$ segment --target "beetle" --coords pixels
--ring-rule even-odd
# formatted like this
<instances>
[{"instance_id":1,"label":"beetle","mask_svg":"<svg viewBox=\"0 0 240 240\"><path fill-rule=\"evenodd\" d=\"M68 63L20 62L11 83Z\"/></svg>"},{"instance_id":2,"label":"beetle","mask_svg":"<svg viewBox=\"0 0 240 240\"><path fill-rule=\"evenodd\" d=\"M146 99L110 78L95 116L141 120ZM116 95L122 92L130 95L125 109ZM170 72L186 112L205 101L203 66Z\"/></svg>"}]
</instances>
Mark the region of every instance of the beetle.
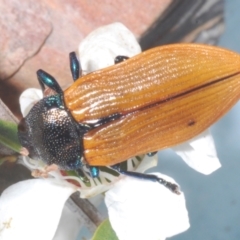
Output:
<instances>
[{"instance_id":1,"label":"beetle","mask_svg":"<svg viewBox=\"0 0 240 240\"><path fill-rule=\"evenodd\" d=\"M177 186L153 175L123 171L118 164L136 155L153 152L179 144L192 138L206 129L221 117L238 101L240 94L240 56L233 52L218 47L196 44L171 44L151 49L131 58L119 56L115 59L115 65L82 76L80 63L74 53L70 53L70 66L74 82L70 87L63 91L56 80L50 75L42 70L37 70L37 77L43 92L46 90L45 85L56 93L44 98L37 103L20 123L18 129L18 135L22 146L28 149L31 157L42 160L49 164L55 164L66 170L77 170L86 165L89 167L92 177L98 177L98 166L112 166L116 171L128 175L160 182L178 194Z\"/></svg>"}]
</instances>

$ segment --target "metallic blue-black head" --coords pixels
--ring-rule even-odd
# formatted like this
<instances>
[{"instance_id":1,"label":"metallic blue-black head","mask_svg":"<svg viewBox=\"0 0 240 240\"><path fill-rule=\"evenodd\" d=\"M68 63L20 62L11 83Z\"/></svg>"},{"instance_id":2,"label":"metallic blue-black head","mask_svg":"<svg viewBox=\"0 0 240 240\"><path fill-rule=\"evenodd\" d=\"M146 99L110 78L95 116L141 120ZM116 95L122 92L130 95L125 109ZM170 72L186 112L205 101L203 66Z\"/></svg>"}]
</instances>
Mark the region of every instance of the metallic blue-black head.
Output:
<instances>
[{"instance_id":1,"label":"metallic blue-black head","mask_svg":"<svg viewBox=\"0 0 240 240\"><path fill-rule=\"evenodd\" d=\"M56 164L61 168L67 170L72 170L77 169L83 166L83 153L82 138L85 131L79 124L75 122L68 110L65 108L63 100L63 93L60 87L54 78L41 70L38 70L38 78L43 91L45 90L44 84L57 93L57 94L50 96L44 98L34 105L27 116L19 123L18 132L19 139L23 147L27 148L29 152L29 156L35 159L40 159L48 164Z\"/></svg>"},{"instance_id":2,"label":"metallic blue-black head","mask_svg":"<svg viewBox=\"0 0 240 240\"><path fill-rule=\"evenodd\" d=\"M39 101L31 110L27 116L23 119L19 125L18 136L23 147L27 148L32 158L42 160L48 164L56 164L61 168L67 170L80 168L83 165L82 160L82 151L83 153L81 138L77 125L65 109L63 104L59 95L56 95L47 97Z\"/></svg>"}]
</instances>

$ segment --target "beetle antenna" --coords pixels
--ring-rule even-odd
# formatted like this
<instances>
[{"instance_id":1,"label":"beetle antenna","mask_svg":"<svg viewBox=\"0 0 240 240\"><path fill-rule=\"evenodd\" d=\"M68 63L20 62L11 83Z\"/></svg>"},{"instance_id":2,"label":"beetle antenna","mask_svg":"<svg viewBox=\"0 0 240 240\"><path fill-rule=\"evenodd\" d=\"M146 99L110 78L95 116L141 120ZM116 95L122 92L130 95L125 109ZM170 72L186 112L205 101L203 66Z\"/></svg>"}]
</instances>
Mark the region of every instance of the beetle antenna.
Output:
<instances>
[{"instance_id":1,"label":"beetle antenna","mask_svg":"<svg viewBox=\"0 0 240 240\"><path fill-rule=\"evenodd\" d=\"M57 81L56 81L54 77L51 76L51 75L44 71L40 69L40 70L37 71L37 75L39 83L44 94L45 86L45 85L54 91L59 94L63 94L63 92L60 86Z\"/></svg>"},{"instance_id":2,"label":"beetle antenna","mask_svg":"<svg viewBox=\"0 0 240 240\"><path fill-rule=\"evenodd\" d=\"M73 80L75 81L80 77L82 76L82 70L81 65L77 57L75 52L71 52L69 55L70 63L70 68Z\"/></svg>"}]
</instances>

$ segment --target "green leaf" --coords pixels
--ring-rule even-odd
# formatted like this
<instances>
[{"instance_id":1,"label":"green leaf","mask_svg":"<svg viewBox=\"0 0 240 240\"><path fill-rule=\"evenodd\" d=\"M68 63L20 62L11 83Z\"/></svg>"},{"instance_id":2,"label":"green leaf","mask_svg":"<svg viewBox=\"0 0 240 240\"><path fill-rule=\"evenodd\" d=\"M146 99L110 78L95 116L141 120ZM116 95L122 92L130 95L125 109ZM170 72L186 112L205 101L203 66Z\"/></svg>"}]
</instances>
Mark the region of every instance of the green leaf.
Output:
<instances>
[{"instance_id":1,"label":"green leaf","mask_svg":"<svg viewBox=\"0 0 240 240\"><path fill-rule=\"evenodd\" d=\"M0 119L0 143L2 143L4 145L17 152L19 152L21 148L21 144L19 142L17 134L17 124L11 122L5 121Z\"/></svg>"},{"instance_id":2,"label":"green leaf","mask_svg":"<svg viewBox=\"0 0 240 240\"><path fill-rule=\"evenodd\" d=\"M114 231L111 226L110 222L108 219L106 220L100 224L100 225L95 232L93 237L92 240L118 240L118 239Z\"/></svg>"}]
</instances>

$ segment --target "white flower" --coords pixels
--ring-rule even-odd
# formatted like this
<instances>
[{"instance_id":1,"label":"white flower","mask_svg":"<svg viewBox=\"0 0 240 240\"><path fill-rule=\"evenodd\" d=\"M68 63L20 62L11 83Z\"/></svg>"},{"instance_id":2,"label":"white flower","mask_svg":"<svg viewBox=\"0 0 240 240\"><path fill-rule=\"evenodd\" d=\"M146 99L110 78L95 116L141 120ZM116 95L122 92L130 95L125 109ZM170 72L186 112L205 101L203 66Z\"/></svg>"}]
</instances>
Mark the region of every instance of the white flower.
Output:
<instances>
[{"instance_id":1,"label":"white flower","mask_svg":"<svg viewBox=\"0 0 240 240\"><path fill-rule=\"evenodd\" d=\"M124 178L117 182L114 187L106 193L105 200L108 210L111 224L120 240L130 240L134 239L143 240L149 239L154 240L162 240L182 232L189 228L188 214L185 205L185 201L184 194L178 195L172 193L165 187L157 183L130 178ZM153 174L161 177L170 182L174 182L174 180L164 175L157 173Z\"/></svg>"},{"instance_id":2,"label":"white flower","mask_svg":"<svg viewBox=\"0 0 240 240\"><path fill-rule=\"evenodd\" d=\"M66 182L60 184L56 179L35 179L33 180L28 180L17 183L9 187L2 194L0 200L0 240L24 239L27 240L33 239L38 240L52 240L57 229L64 205L69 196L76 191L76 187L73 185Z\"/></svg>"},{"instance_id":3,"label":"white flower","mask_svg":"<svg viewBox=\"0 0 240 240\"><path fill-rule=\"evenodd\" d=\"M92 190L84 187L78 189L73 185L66 182L60 172L56 171L49 174L56 179L34 180L25 181L12 186L4 191L0 199L0 236L2 240L11 239L41 239L48 240L52 239L56 230L60 218L64 203L71 193L77 190L81 191L81 196L86 197L93 196L103 191L107 191L106 196L106 202L108 209L111 223L120 240L135 239L164 239L186 230L189 226L188 218L185 203L184 195L176 195L161 185L157 183L122 176L118 182L113 181L109 184L95 186ZM114 58L118 55L125 55L129 57L137 54L141 51L140 47L131 32L120 23L115 23L98 29L93 32L83 40L79 47L79 56L83 72L86 73L114 64ZM193 168L203 173L208 174L217 169L220 165L216 153L213 141L208 131L187 143L175 147L177 153ZM36 90L34 95L30 90L26 90L20 97L21 110L24 116L25 116L33 104L42 97L40 90ZM138 167L137 171L142 172L155 164L157 160L146 157ZM28 167L42 169L44 165L30 165L28 161ZM111 178L111 174L105 173L104 178ZM163 176L164 179L174 182L166 176ZM132 168L130 160L128 163L130 169ZM74 179L78 181L76 177L67 177ZM30 96L31 101L26 100Z\"/></svg>"},{"instance_id":4,"label":"white flower","mask_svg":"<svg viewBox=\"0 0 240 240\"><path fill-rule=\"evenodd\" d=\"M177 146L173 147L173 149L188 165L194 169L199 172L207 175L212 173L214 171L221 167L221 165L219 159L218 159L213 138L209 130L206 130L197 136L187 142Z\"/></svg>"}]
</instances>

